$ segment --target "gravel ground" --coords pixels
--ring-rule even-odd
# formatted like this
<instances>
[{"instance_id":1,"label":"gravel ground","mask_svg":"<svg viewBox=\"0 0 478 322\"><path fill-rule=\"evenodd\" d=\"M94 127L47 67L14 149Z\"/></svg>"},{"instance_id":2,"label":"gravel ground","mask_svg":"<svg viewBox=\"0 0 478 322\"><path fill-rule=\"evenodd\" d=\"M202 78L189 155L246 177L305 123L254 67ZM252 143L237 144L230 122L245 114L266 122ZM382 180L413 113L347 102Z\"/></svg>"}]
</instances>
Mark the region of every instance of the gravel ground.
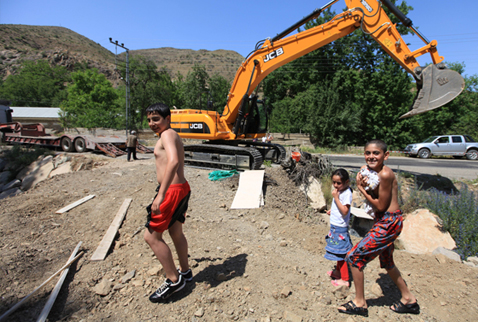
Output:
<instances>
[{"instance_id":1,"label":"gravel ground","mask_svg":"<svg viewBox=\"0 0 478 322\"><path fill-rule=\"evenodd\" d=\"M145 208L152 200L156 186L153 159L144 159L129 163L122 159L115 160L86 154L77 163L93 157L93 169L63 174L44 181L25 193L0 201L0 314L4 313L64 265L80 240L84 254L72 267L49 316L48 321L314 321L361 321L365 319L337 313L337 307L352 298L354 288L335 288L326 273L335 264L323 258L328 221L326 216L307 206L305 195L291 183L282 168L266 168L266 177L270 183L266 186L265 205L259 209L229 210L239 182L237 177L218 182L207 180L210 171L186 167L186 176L193 190L184 230L189 242L190 263L195 277L184 290L172 296L167 303L153 304L147 298L162 282L161 266L143 239ZM456 262L439 260L433 255L416 255L396 250L396 262L408 284L419 300L423 312L418 316L394 314L388 307L401 296L377 261L372 262L365 270L366 287L370 316L368 321L476 321L478 314L478 270ZM112 248L104 261L89 261L126 197L133 199ZM41 311L57 279L52 280L9 317L7 321L35 321ZM62 215L54 214L57 210L93 193L96 197ZM126 274L134 271L134 277L121 281ZM105 295L97 294L101 288Z\"/></svg>"}]
</instances>

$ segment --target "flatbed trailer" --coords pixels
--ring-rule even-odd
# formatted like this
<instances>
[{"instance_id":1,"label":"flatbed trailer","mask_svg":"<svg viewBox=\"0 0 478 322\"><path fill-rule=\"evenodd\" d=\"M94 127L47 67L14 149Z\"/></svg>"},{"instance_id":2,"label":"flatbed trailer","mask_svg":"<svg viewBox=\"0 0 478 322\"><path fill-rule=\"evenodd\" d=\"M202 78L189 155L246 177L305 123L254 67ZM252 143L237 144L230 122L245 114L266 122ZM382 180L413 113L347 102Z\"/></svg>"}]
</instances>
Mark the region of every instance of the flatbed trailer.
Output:
<instances>
[{"instance_id":1,"label":"flatbed trailer","mask_svg":"<svg viewBox=\"0 0 478 322\"><path fill-rule=\"evenodd\" d=\"M2 142L13 144L32 145L55 149L61 149L66 152L73 152L100 151L112 157L125 155L126 143L126 136L116 136L112 135L108 136L102 135L95 136L91 135L76 135L64 134L61 136L54 136L46 134L44 126L40 123L23 125L18 122L0 124L0 132L2 132ZM152 150L143 145L138 144L137 151L141 153L152 153Z\"/></svg>"}]
</instances>

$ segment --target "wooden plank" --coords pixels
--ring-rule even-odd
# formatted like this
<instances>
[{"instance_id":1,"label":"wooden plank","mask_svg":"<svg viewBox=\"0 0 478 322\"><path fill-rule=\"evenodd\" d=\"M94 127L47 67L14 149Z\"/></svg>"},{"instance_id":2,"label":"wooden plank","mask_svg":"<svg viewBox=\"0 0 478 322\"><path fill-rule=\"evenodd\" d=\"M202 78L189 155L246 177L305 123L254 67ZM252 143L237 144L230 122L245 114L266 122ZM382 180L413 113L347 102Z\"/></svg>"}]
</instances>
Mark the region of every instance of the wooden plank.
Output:
<instances>
[{"instance_id":1,"label":"wooden plank","mask_svg":"<svg viewBox=\"0 0 478 322\"><path fill-rule=\"evenodd\" d=\"M121 207L115 217L112 223L108 229L105 235L90 260L93 261L100 261L104 260L108 251L125 216L129 206L133 199L129 198L123 202Z\"/></svg>"},{"instance_id":2,"label":"wooden plank","mask_svg":"<svg viewBox=\"0 0 478 322\"><path fill-rule=\"evenodd\" d=\"M59 280L58 281L49 297L49 298L38 319L37 318L37 322L42 322L46 321L48 315L55 301L64 281L68 273L69 269L70 268L66 268L61 275ZM80 241L72 253L68 261L71 261L76 255L82 243L81 241Z\"/></svg>"},{"instance_id":3,"label":"wooden plank","mask_svg":"<svg viewBox=\"0 0 478 322\"><path fill-rule=\"evenodd\" d=\"M26 296L19 302L1 316L0 317L0 321L6 321L5 319L12 313L17 309L30 297L37 291L42 287L48 283L52 279L59 274L66 268L68 267L74 262L81 256L83 255L83 252L80 252L79 254L75 256L72 260L68 261L64 266L50 277L38 287L29 294Z\"/></svg>"},{"instance_id":4,"label":"wooden plank","mask_svg":"<svg viewBox=\"0 0 478 322\"><path fill-rule=\"evenodd\" d=\"M238 189L230 209L244 209L259 208L261 204L261 197L263 184L263 180L265 171L263 170L252 170L248 171L245 171L240 174L239 183Z\"/></svg>"},{"instance_id":5,"label":"wooden plank","mask_svg":"<svg viewBox=\"0 0 478 322\"><path fill-rule=\"evenodd\" d=\"M56 210L56 214L62 214L85 202L95 197L95 195L90 195L88 196L83 198L61 209L57 211Z\"/></svg>"}]
</instances>

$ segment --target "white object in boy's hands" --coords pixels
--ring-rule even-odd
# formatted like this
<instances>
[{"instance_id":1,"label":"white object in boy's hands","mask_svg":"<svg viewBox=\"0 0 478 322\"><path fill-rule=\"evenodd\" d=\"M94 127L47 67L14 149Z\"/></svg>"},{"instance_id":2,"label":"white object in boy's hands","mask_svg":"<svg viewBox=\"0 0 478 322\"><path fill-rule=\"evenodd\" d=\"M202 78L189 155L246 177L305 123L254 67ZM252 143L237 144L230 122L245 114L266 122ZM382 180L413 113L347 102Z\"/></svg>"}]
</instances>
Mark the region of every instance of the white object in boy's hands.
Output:
<instances>
[{"instance_id":1,"label":"white object in boy's hands","mask_svg":"<svg viewBox=\"0 0 478 322\"><path fill-rule=\"evenodd\" d=\"M360 170L361 175L366 178L367 178L366 186L364 187L366 191L368 191L373 190L377 188L379 184L379 177L377 172L368 168L369 167L365 167Z\"/></svg>"},{"instance_id":2,"label":"white object in boy's hands","mask_svg":"<svg viewBox=\"0 0 478 322\"><path fill-rule=\"evenodd\" d=\"M366 186L364 187L366 191L372 191L378 187L379 183L379 179L378 174L376 171L372 170L367 167L365 167L360 170L361 175L366 178L367 178ZM375 217L374 210L370 203L368 201L364 203L363 208L367 214L372 215L370 216Z\"/></svg>"}]
</instances>

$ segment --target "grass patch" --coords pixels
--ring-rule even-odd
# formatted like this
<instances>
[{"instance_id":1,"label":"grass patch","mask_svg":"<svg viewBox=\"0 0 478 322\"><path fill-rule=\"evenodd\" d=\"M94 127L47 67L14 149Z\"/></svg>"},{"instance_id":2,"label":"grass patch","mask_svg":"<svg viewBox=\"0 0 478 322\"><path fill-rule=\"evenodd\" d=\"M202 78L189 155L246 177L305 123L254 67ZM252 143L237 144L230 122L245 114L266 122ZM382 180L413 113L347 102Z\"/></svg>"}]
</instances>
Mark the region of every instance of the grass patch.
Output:
<instances>
[{"instance_id":1,"label":"grass patch","mask_svg":"<svg viewBox=\"0 0 478 322\"><path fill-rule=\"evenodd\" d=\"M454 183L461 183L469 185L478 185L478 176L476 179L470 180L463 179L459 180L453 180Z\"/></svg>"},{"instance_id":2,"label":"grass patch","mask_svg":"<svg viewBox=\"0 0 478 322\"><path fill-rule=\"evenodd\" d=\"M363 147L345 146L340 146L332 148L328 147L317 147L313 148L304 146L305 147L301 147L302 150L310 153L329 154L363 154L364 149Z\"/></svg>"},{"instance_id":3,"label":"grass patch","mask_svg":"<svg viewBox=\"0 0 478 322\"><path fill-rule=\"evenodd\" d=\"M313 148L305 146L300 148L302 149L302 150L310 153L329 154L344 154L363 155L364 151L364 147L362 146L340 146L332 148L328 147L317 147ZM390 152L390 156L402 157L406 157L407 155L403 153L395 152Z\"/></svg>"},{"instance_id":4,"label":"grass patch","mask_svg":"<svg viewBox=\"0 0 478 322\"><path fill-rule=\"evenodd\" d=\"M332 191L332 179L330 175L325 175L320 178L320 181L323 195L327 205L327 209L331 209L331 205L333 200Z\"/></svg>"}]
</instances>

